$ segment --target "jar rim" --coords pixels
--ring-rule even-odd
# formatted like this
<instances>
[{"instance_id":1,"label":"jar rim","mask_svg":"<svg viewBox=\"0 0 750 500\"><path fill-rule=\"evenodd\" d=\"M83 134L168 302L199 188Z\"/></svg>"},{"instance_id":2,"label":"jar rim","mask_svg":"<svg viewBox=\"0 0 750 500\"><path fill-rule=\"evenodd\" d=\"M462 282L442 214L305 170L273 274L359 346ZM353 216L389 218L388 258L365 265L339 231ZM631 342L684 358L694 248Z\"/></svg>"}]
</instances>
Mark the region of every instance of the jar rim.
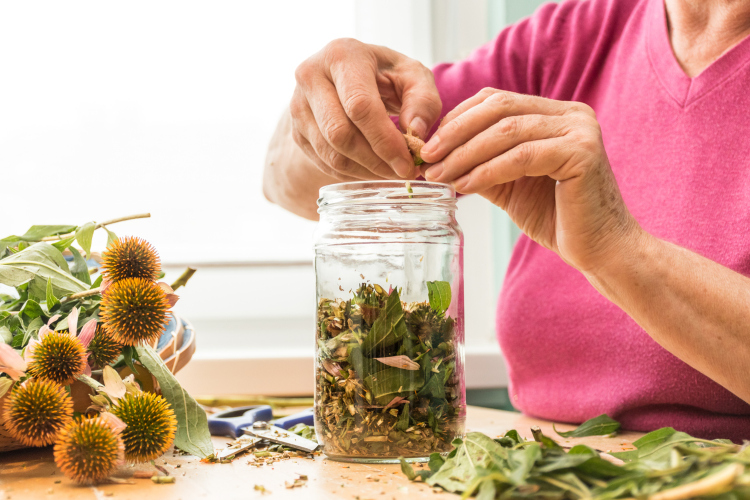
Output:
<instances>
[{"instance_id":1,"label":"jar rim","mask_svg":"<svg viewBox=\"0 0 750 500\"><path fill-rule=\"evenodd\" d=\"M456 199L455 189L451 185L440 183L425 181L381 180L383 181L361 181L347 182L328 185L320 188L318 201L319 211L327 207L340 206L377 204L400 205L427 205L434 204L446 207L455 207ZM413 192L408 192L410 187Z\"/></svg>"}]
</instances>

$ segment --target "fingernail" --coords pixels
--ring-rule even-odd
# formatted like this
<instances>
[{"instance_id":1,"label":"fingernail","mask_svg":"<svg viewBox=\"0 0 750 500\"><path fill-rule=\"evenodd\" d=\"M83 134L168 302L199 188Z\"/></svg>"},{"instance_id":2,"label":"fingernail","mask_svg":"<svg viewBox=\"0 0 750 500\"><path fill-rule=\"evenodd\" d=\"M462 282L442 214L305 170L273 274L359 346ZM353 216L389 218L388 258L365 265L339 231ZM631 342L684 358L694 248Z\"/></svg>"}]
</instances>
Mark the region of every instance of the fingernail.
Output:
<instances>
[{"instance_id":1,"label":"fingernail","mask_svg":"<svg viewBox=\"0 0 750 500\"><path fill-rule=\"evenodd\" d=\"M456 191L460 191L466 188L469 183L470 178L470 174L464 176L457 179L451 183Z\"/></svg>"},{"instance_id":2,"label":"fingernail","mask_svg":"<svg viewBox=\"0 0 750 500\"><path fill-rule=\"evenodd\" d=\"M402 178L410 178L413 166L413 162L404 159L399 157L394 160L391 165L394 171Z\"/></svg>"},{"instance_id":3,"label":"fingernail","mask_svg":"<svg viewBox=\"0 0 750 500\"><path fill-rule=\"evenodd\" d=\"M425 172L425 177L429 180L439 180L439 178L442 174L444 169L442 164L444 163L440 162L435 164L428 168Z\"/></svg>"},{"instance_id":4,"label":"fingernail","mask_svg":"<svg viewBox=\"0 0 750 500\"><path fill-rule=\"evenodd\" d=\"M433 137L422 147L421 152L424 153L431 154L437 149L440 139L438 135L433 135Z\"/></svg>"},{"instance_id":5,"label":"fingernail","mask_svg":"<svg viewBox=\"0 0 750 500\"><path fill-rule=\"evenodd\" d=\"M413 134L423 138L427 134L427 125L424 119L420 117L415 117L411 122L409 126L412 130Z\"/></svg>"}]
</instances>

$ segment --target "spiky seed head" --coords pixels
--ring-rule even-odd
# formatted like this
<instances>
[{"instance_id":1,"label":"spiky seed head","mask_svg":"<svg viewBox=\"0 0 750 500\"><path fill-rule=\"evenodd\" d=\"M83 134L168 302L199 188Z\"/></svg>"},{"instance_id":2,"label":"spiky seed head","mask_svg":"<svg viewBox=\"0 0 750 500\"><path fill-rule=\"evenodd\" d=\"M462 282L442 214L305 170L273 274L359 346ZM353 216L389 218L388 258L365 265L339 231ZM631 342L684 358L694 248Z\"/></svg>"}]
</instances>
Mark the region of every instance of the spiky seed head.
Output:
<instances>
[{"instance_id":1,"label":"spiky seed head","mask_svg":"<svg viewBox=\"0 0 750 500\"><path fill-rule=\"evenodd\" d=\"M106 329L112 334L117 341L125 345L138 345L144 342L149 343L154 341L165 331L167 322L167 313L169 306L166 294L162 288L152 281L142 278L128 278L115 282L104 292L101 303L101 312L100 316Z\"/></svg>"},{"instance_id":2,"label":"spiky seed head","mask_svg":"<svg viewBox=\"0 0 750 500\"><path fill-rule=\"evenodd\" d=\"M4 411L5 426L11 436L18 441L27 446L46 446L53 443L62 429L71 421L73 413L73 404L70 397L63 387L50 380L36 379L31 379L22 384L17 384L7 400Z\"/></svg>"},{"instance_id":3,"label":"spiky seed head","mask_svg":"<svg viewBox=\"0 0 750 500\"><path fill-rule=\"evenodd\" d=\"M95 335L88 347L90 355L90 359L93 365L100 368L111 364L118 358L122 351L123 345L101 323L97 324Z\"/></svg>"},{"instance_id":4,"label":"spiky seed head","mask_svg":"<svg viewBox=\"0 0 750 500\"><path fill-rule=\"evenodd\" d=\"M441 320L435 311L426 303L422 303L418 305L406 315L406 324L409 331L418 336L421 341L425 341L430 339L434 332L436 332L440 327Z\"/></svg>"},{"instance_id":5,"label":"spiky seed head","mask_svg":"<svg viewBox=\"0 0 750 500\"><path fill-rule=\"evenodd\" d=\"M151 244L141 238L133 237L124 237L115 241L102 255L102 274L110 281L114 282L129 278L144 278L152 281L157 280L161 272L161 266L159 256Z\"/></svg>"},{"instance_id":6,"label":"spiky seed head","mask_svg":"<svg viewBox=\"0 0 750 500\"><path fill-rule=\"evenodd\" d=\"M54 453L55 463L66 476L80 483L97 483L109 477L112 473L124 460L124 444L122 440L102 418L87 418L72 420L61 432L54 446Z\"/></svg>"},{"instance_id":7,"label":"spiky seed head","mask_svg":"<svg viewBox=\"0 0 750 500\"><path fill-rule=\"evenodd\" d=\"M136 394L128 393L110 410L128 426L122 431L122 436L125 446L125 456L128 461L140 463L155 459L162 455L172 445L177 425L177 420L168 402L161 396L146 392Z\"/></svg>"},{"instance_id":8,"label":"spiky seed head","mask_svg":"<svg viewBox=\"0 0 750 500\"><path fill-rule=\"evenodd\" d=\"M52 331L43 336L34 348L32 360L29 364L29 372L38 378L51 380L61 385L67 385L73 382L77 376L83 373L87 360L87 354L85 349L78 338L70 335L67 331L54 332Z\"/></svg>"}]
</instances>

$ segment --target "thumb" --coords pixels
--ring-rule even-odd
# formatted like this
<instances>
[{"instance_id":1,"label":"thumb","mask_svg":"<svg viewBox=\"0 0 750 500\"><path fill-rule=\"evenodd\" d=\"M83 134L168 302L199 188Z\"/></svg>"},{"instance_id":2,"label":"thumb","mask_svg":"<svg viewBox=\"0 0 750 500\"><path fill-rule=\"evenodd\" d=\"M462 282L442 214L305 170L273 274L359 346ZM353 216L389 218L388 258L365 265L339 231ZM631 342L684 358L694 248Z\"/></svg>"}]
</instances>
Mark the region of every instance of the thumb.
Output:
<instances>
[{"instance_id":1,"label":"thumb","mask_svg":"<svg viewBox=\"0 0 750 500\"><path fill-rule=\"evenodd\" d=\"M415 135L424 139L440 116L442 108L442 103L431 71L420 63L411 60L409 66L399 75L402 80L401 109L399 120L399 125L404 132L410 127Z\"/></svg>"}]
</instances>

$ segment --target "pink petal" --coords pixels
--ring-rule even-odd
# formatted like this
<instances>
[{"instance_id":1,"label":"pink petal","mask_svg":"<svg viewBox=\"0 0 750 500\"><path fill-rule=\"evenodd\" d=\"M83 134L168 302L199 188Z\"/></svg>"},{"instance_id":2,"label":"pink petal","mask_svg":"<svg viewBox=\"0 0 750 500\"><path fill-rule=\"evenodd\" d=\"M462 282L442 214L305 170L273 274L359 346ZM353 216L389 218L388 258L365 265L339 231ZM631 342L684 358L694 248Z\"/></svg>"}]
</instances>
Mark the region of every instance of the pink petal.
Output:
<instances>
[{"instance_id":1,"label":"pink petal","mask_svg":"<svg viewBox=\"0 0 750 500\"><path fill-rule=\"evenodd\" d=\"M412 360L406 355L401 355L397 356L385 357L377 358L373 358L386 365L402 369L414 371L420 369L420 365Z\"/></svg>"},{"instance_id":2,"label":"pink petal","mask_svg":"<svg viewBox=\"0 0 750 500\"><path fill-rule=\"evenodd\" d=\"M99 414L99 416L104 422L107 425L117 434L121 433L126 427L125 423L115 415L109 412L104 411Z\"/></svg>"},{"instance_id":3,"label":"pink petal","mask_svg":"<svg viewBox=\"0 0 750 500\"><path fill-rule=\"evenodd\" d=\"M164 282L157 282L158 286L165 292L170 308L174 306L177 302L179 300L179 296L174 293L174 291L170 285Z\"/></svg>"},{"instance_id":4,"label":"pink petal","mask_svg":"<svg viewBox=\"0 0 750 500\"><path fill-rule=\"evenodd\" d=\"M402 403L409 400L406 398L400 397L396 396L398 397L395 397L385 406L384 410L386 410L392 407Z\"/></svg>"},{"instance_id":5,"label":"pink petal","mask_svg":"<svg viewBox=\"0 0 750 500\"><path fill-rule=\"evenodd\" d=\"M34 359L34 351L36 347L41 341L32 338L27 345L24 351L24 358L27 364L27 365L32 363Z\"/></svg>"},{"instance_id":6,"label":"pink petal","mask_svg":"<svg viewBox=\"0 0 750 500\"><path fill-rule=\"evenodd\" d=\"M27 364L18 352L17 352L10 346L4 343L0 343L0 372L6 372L13 380L17 381L24 375L27 368Z\"/></svg>"},{"instance_id":7,"label":"pink petal","mask_svg":"<svg viewBox=\"0 0 750 500\"><path fill-rule=\"evenodd\" d=\"M87 362L85 365L84 369L83 374L87 376L91 376L92 374L92 370L90 364Z\"/></svg>"},{"instance_id":8,"label":"pink petal","mask_svg":"<svg viewBox=\"0 0 750 500\"><path fill-rule=\"evenodd\" d=\"M43 339L46 335L53 332L47 325L43 325L40 329L37 336L38 336L39 340Z\"/></svg>"},{"instance_id":9,"label":"pink petal","mask_svg":"<svg viewBox=\"0 0 750 500\"><path fill-rule=\"evenodd\" d=\"M49 319L47 323L47 326L51 328L51 324L59 319L61 316L60 314L56 314Z\"/></svg>"},{"instance_id":10,"label":"pink petal","mask_svg":"<svg viewBox=\"0 0 750 500\"><path fill-rule=\"evenodd\" d=\"M168 294L167 297L166 296L170 308L174 306L177 302L179 300L179 296L176 294Z\"/></svg>"},{"instance_id":11,"label":"pink petal","mask_svg":"<svg viewBox=\"0 0 750 500\"><path fill-rule=\"evenodd\" d=\"M112 283L110 280L106 279L104 279L101 284L100 287L100 294L103 294L109 287Z\"/></svg>"},{"instance_id":12,"label":"pink petal","mask_svg":"<svg viewBox=\"0 0 750 500\"><path fill-rule=\"evenodd\" d=\"M77 333L77 327L79 311L75 306L69 314L67 318L68 323L68 327L69 333L74 337Z\"/></svg>"},{"instance_id":13,"label":"pink petal","mask_svg":"<svg viewBox=\"0 0 750 500\"><path fill-rule=\"evenodd\" d=\"M341 366L327 359L324 359L322 362L324 368L327 372L333 376L341 377Z\"/></svg>"},{"instance_id":14,"label":"pink petal","mask_svg":"<svg viewBox=\"0 0 750 500\"><path fill-rule=\"evenodd\" d=\"M88 347L88 346L95 336L97 321L95 318L88 321L82 328L78 338L84 347Z\"/></svg>"},{"instance_id":15,"label":"pink petal","mask_svg":"<svg viewBox=\"0 0 750 500\"><path fill-rule=\"evenodd\" d=\"M170 285L165 282L158 282L157 284L167 295L175 293L174 292L174 291Z\"/></svg>"}]
</instances>

